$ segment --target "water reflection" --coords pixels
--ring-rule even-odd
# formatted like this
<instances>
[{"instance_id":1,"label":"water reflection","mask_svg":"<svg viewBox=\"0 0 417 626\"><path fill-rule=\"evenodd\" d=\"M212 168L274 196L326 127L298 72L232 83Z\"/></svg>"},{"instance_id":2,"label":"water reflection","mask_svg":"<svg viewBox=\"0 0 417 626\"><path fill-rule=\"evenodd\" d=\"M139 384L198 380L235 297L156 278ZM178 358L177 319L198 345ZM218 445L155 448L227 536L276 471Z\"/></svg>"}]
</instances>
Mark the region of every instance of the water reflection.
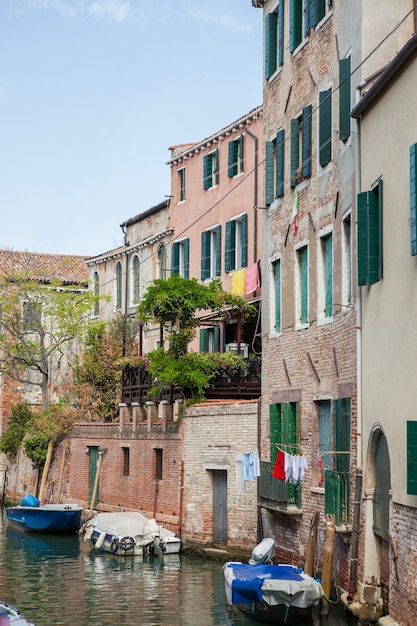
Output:
<instances>
[{"instance_id":1,"label":"water reflection","mask_svg":"<svg viewBox=\"0 0 417 626\"><path fill-rule=\"evenodd\" d=\"M222 564L214 561L195 559L179 555L168 555L164 558L152 557L118 557L105 553L97 553L75 533L63 536L26 534L6 527L4 519L0 517L0 598L18 607L25 617L39 626L69 625L74 626L154 626L162 624L168 626L255 626L255 622L228 608L225 599ZM323 621L321 626L346 626L347 622L336 613Z\"/></svg>"}]
</instances>

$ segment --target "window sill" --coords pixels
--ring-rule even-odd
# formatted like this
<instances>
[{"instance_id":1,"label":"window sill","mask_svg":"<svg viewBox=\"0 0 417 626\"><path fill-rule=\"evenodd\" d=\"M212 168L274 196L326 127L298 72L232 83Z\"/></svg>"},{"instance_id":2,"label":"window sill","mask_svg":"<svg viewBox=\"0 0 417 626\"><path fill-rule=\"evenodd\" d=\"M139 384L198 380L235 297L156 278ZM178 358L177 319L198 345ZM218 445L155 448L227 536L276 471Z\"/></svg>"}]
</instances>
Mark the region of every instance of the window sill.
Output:
<instances>
[{"instance_id":1,"label":"window sill","mask_svg":"<svg viewBox=\"0 0 417 626\"><path fill-rule=\"evenodd\" d=\"M343 525L345 524L338 526L336 524L335 529L336 533L342 535L351 535L353 531L352 526L350 525Z\"/></svg>"},{"instance_id":2,"label":"window sill","mask_svg":"<svg viewBox=\"0 0 417 626\"><path fill-rule=\"evenodd\" d=\"M288 517L303 517L303 509L295 506L291 506L287 508L284 508L263 502L258 502L258 506L267 510L279 513Z\"/></svg>"},{"instance_id":3,"label":"window sill","mask_svg":"<svg viewBox=\"0 0 417 626\"><path fill-rule=\"evenodd\" d=\"M325 490L324 487L312 487L310 491L312 492L310 493L320 494L318 495L323 495L325 494Z\"/></svg>"},{"instance_id":4,"label":"window sill","mask_svg":"<svg viewBox=\"0 0 417 626\"><path fill-rule=\"evenodd\" d=\"M333 316L328 316L330 317L327 317L320 319L317 320L317 326L324 326L333 323Z\"/></svg>"}]
</instances>

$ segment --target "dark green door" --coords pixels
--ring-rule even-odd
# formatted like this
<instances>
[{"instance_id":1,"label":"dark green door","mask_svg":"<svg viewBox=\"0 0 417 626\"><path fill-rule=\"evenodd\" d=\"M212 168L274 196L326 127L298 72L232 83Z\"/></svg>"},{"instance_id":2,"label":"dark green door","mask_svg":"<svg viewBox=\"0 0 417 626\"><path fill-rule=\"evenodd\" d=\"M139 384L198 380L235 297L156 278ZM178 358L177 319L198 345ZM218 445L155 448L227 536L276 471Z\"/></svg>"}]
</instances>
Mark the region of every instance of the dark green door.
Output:
<instances>
[{"instance_id":1,"label":"dark green door","mask_svg":"<svg viewBox=\"0 0 417 626\"><path fill-rule=\"evenodd\" d=\"M376 480L373 507L373 529L375 534L388 542L389 519L390 485L390 462L387 442L385 436L381 433L379 437L376 449L375 462Z\"/></svg>"},{"instance_id":2,"label":"dark green door","mask_svg":"<svg viewBox=\"0 0 417 626\"><path fill-rule=\"evenodd\" d=\"M89 448L89 490L88 501L91 508L91 504L92 506L91 500L93 495L95 479L97 470L99 454L99 447L94 446ZM96 508L97 504L99 500L99 487L98 485L95 501L93 504L93 508Z\"/></svg>"}]
</instances>

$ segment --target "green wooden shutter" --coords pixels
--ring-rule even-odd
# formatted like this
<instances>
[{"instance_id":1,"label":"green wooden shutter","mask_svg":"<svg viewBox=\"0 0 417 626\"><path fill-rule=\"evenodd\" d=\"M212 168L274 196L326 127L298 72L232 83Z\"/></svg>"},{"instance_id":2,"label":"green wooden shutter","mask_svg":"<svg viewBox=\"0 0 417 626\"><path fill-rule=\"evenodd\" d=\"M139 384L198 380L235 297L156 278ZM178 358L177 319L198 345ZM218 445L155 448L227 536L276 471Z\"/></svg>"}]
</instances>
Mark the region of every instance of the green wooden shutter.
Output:
<instances>
[{"instance_id":1,"label":"green wooden shutter","mask_svg":"<svg viewBox=\"0 0 417 626\"><path fill-rule=\"evenodd\" d=\"M201 280L209 279L210 275L210 231L203 231L201 234Z\"/></svg>"},{"instance_id":2,"label":"green wooden shutter","mask_svg":"<svg viewBox=\"0 0 417 626\"><path fill-rule=\"evenodd\" d=\"M235 269L235 221L228 221L225 226L225 272L229 272Z\"/></svg>"},{"instance_id":3,"label":"green wooden shutter","mask_svg":"<svg viewBox=\"0 0 417 626\"><path fill-rule=\"evenodd\" d=\"M407 493L413 495L417 495L417 421L407 421L407 489Z\"/></svg>"},{"instance_id":4,"label":"green wooden shutter","mask_svg":"<svg viewBox=\"0 0 417 626\"><path fill-rule=\"evenodd\" d=\"M334 426L334 449L336 453L334 457L334 466L336 471L343 473L348 477L350 474L350 454L346 454L350 451L350 433L351 411L350 407L351 403L350 398L343 398L333 400ZM336 454L339 450L342 454Z\"/></svg>"},{"instance_id":5,"label":"green wooden shutter","mask_svg":"<svg viewBox=\"0 0 417 626\"><path fill-rule=\"evenodd\" d=\"M204 329L200 329L199 336L199 351L202 352L208 352L209 350L209 329L205 328Z\"/></svg>"},{"instance_id":6,"label":"green wooden shutter","mask_svg":"<svg viewBox=\"0 0 417 626\"><path fill-rule=\"evenodd\" d=\"M120 262L118 262L116 266L116 308L120 309L122 306L122 267Z\"/></svg>"},{"instance_id":7,"label":"green wooden shutter","mask_svg":"<svg viewBox=\"0 0 417 626\"><path fill-rule=\"evenodd\" d=\"M205 190L209 189L212 185L212 176L211 163L211 159L210 155L204 155L203 160L203 186L204 190Z\"/></svg>"},{"instance_id":8,"label":"green wooden shutter","mask_svg":"<svg viewBox=\"0 0 417 626\"><path fill-rule=\"evenodd\" d=\"M281 328L281 263L279 260L273 263L274 282L275 294L275 330L280 332Z\"/></svg>"},{"instance_id":9,"label":"green wooden shutter","mask_svg":"<svg viewBox=\"0 0 417 626\"><path fill-rule=\"evenodd\" d=\"M281 130L277 132L276 141L276 196L281 198L284 194L285 158L285 130Z\"/></svg>"},{"instance_id":10,"label":"green wooden shutter","mask_svg":"<svg viewBox=\"0 0 417 626\"><path fill-rule=\"evenodd\" d=\"M307 246L300 251L300 317L300 321L303 325L308 322L308 253Z\"/></svg>"},{"instance_id":11,"label":"green wooden shutter","mask_svg":"<svg viewBox=\"0 0 417 626\"><path fill-rule=\"evenodd\" d=\"M277 13L269 13L265 19L265 79L268 80L273 75L277 68Z\"/></svg>"},{"instance_id":12,"label":"green wooden shutter","mask_svg":"<svg viewBox=\"0 0 417 626\"><path fill-rule=\"evenodd\" d=\"M321 166L324 166L331 161L332 145L332 95L331 88L327 90L319 93L319 161Z\"/></svg>"},{"instance_id":13,"label":"green wooden shutter","mask_svg":"<svg viewBox=\"0 0 417 626\"><path fill-rule=\"evenodd\" d=\"M265 162L266 160L265 169L265 202L267 206L272 203L274 199L274 142L266 142L265 149Z\"/></svg>"},{"instance_id":14,"label":"green wooden shutter","mask_svg":"<svg viewBox=\"0 0 417 626\"><path fill-rule=\"evenodd\" d=\"M214 156L214 174L213 178L214 178L213 182L214 186L219 184L219 151L218 147L215 151Z\"/></svg>"},{"instance_id":15,"label":"green wooden shutter","mask_svg":"<svg viewBox=\"0 0 417 626\"><path fill-rule=\"evenodd\" d=\"M230 141L228 145L228 177L233 177L237 175L238 171L238 151L239 145L238 141Z\"/></svg>"},{"instance_id":16,"label":"green wooden shutter","mask_svg":"<svg viewBox=\"0 0 417 626\"><path fill-rule=\"evenodd\" d=\"M275 463L277 455L277 445L281 444L281 404L269 404L270 412L270 461Z\"/></svg>"},{"instance_id":17,"label":"green wooden shutter","mask_svg":"<svg viewBox=\"0 0 417 626\"><path fill-rule=\"evenodd\" d=\"M299 140L299 134L300 128L298 119L292 119L290 122L290 148L291 152L290 161L290 184L293 189L298 183L299 174L298 170L300 163Z\"/></svg>"},{"instance_id":18,"label":"green wooden shutter","mask_svg":"<svg viewBox=\"0 0 417 626\"><path fill-rule=\"evenodd\" d=\"M179 242L176 242L172 244L172 248L171 269L171 275L178 274L179 274L179 254L180 250L179 249L180 245Z\"/></svg>"},{"instance_id":19,"label":"green wooden shutter","mask_svg":"<svg viewBox=\"0 0 417 626\"><path fill-rule=\"evenodd\" d=\"M278 41L277 45L278 49L278 66L282 66L284 61L284 0L280 0L278 11Z\"/></svg>"},{"instance_id":20,"label":"green wooden shutter","mask_svg":"<svg viewBox=\"0 0 417 626\"><path fill-rule=\"evenodd\" d=\"M324 472L325 502L325 515L329 514L334 515L336 525L340 525L343 521L342 514L343 505L342 502L342 495L344 491L344 482L343 475L337 472L326 470Z\"/></svg>"},{"instance_id":21,"label":"green wooden shutter","mask_svg":"<svg viewBox=\"0 0 417 626\"><path fill-rule=\"evenodd\" d=\"M382 231L381 225L382 217L382 180L379 180L378 185L375 190L359 193L357 201L357 241L358 263L358 285L371 285L379 281L382 277L382 241L381 237Z\"/></svg>"},{"instance_id":22,"label":"green wooden shutter","mask_svg":"<svg viewBox=\"0 0 417 626\"><path fill-rule=\"evenodd\" d=\"M213 347L213 351L216 352L220 352L220 330L219 326L215 326L214 328Z\"/></svg>"},{"instance_id":23,"label":"green wooden shutter","mask_svg":"<svg viewBox=\"0 0 417 626\"><path fill-rule=\"evenodd\" d=\"M248 263L248 217L246 213L241 216L241 268L247 267Z\"/></svg>"},{"instance_id":24,"label":"green wooden shutter","mask_svg":"<svg viewBox=\"0 0 417 626\"><path fill-rule=\"evenodd\" d=\"M189 238L186 238L183 242L184 262L184 276L185 278L189 278L189 267L190 247L190 242Z\"/></svg>"},{"instance_id":25,"label":"green wooden shutter","mask_svg":"<svg viewBox=\"0 0 417 626\"><path fill-rule=\"evenodd\" d=\"M346 141L350 136L350 123L351 93L351 59L348 57L339 61L339 82L340 86L339 93L339 129L341 141Z\"/></svg>"},{"instance_id":26,"label":"green wooden shutter","mask_svg":"<svg viewBox=\"0 0 417 626\"><path fill-rule=\"evenodd\" d=\"M332 237L333 236L329 235L324 238L323 242L324 250L324 265L325 287L325 310L324 308L325 317L331 316L333 312L333 254Z\"/></svg>"},{"instance_id":27,"label":"green wooden shutter","mask_svg":"<svg viewBox=\"0 0 417 626\"><path fill-rule=\"evenodd\" d=\"M290 52L294 51L302 41L302 32L303 0L290 0L290 9L289 13L290 21Z\"/></svg>"},{"instance_id":28,"label":"green wooden shutter","mask_svg":"<svg viewBox=\"0 0 417 626\"><path fill-rule=\"evenodd\" d=\"M417 157L417 144L413 144L410 148L410 251L411 255L417 255Z\"/></svg>"},{"instance_id":29,"label":"green wooden shutter","mask_svg":"<svg viewBox=\"0 0 417 626\"><path fill-rule=\"evenodd\" d=\"M324 17L325 13L325 0L309 0L309 24L310 28L316 26L320 20Z\"/></svg>"},{"instance_id":30,"label":"green wooden shutter","mask_svg":"<svg viewBox=\"0 0 417 626\"><path fill-rule=\"evenodd\" d=\"M302 177L306 178L311 176L312 164L311 165L312 155L312 105L308 105L303 108L302 115Z\"/></svg>"},{"instance_id":31,"label":"green wooden shutter","mask_svg":"<svg viewBox=\"0 0 417 626\"><path fill-rule=\"evenodd\" d=\"M215 243L216 265L216 276L220 276L221 274L221 226L217 226L215 229Z\"/></svg>"}]
</instances>

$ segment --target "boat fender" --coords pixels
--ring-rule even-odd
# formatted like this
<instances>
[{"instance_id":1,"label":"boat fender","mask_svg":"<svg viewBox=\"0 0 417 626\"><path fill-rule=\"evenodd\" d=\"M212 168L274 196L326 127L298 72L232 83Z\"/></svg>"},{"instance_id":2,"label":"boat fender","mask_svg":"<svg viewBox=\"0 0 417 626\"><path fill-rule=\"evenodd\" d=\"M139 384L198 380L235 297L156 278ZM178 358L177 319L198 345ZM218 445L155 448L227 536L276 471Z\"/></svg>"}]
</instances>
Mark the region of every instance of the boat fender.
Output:
<instances>
[{"instance_id":1,"label":"boat fender","mask_svg":"<svg viewBox=\"0 0 417 626\"><path fill-rule=\"evenodd\" d=\"M92 525L88 526L87 525L84 536L84 541L89 541L91 538L93 534L93 531L94 529Z\"/></svg>"},{"instance_id":2,"label":"boat fender","mask_svg":"<svg viewBox=\"0 0 417 626\"><path fill-rule=\"evenodd\" d=\"M133 549L136 543L133 537L127 536L120 539L119 546L123 551L128 551Z\"/></svg>"},{"instance_id":3,"label":"boat fender","mask_svg":"<svg viewBox=\"0 0 417 626\"><path fill-rule=\"evenodd\" d=\"M111 554L115 554L117 551L119 547L119 541L117 537L114 537L111 542L109 550Z\"/></svg>"},{"instance_id":4,"label":"boat fender","mask_svg":"<svg viewBox=\"0 0 417 626\"><path fill-rule=\"evenodd\" d=\"M102 546L106 536L106 531L102 531L99 536L96 542L95 547L96 549L100 549Z\"/></svg>"}]
</instances>

